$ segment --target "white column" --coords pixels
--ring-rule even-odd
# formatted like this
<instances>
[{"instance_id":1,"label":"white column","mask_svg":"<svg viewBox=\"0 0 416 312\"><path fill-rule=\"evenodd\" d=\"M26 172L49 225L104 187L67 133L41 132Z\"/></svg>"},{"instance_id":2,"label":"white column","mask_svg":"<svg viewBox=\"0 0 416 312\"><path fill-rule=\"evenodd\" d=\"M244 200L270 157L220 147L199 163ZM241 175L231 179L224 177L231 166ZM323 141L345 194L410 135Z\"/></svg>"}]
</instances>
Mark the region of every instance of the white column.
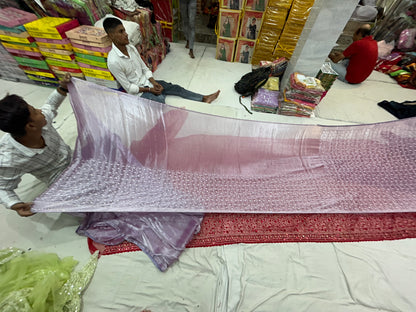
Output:
<instances>
[{"instance_id":1,"label":"white column","mask_svg":"<svg viewBox=\"0 0 416 312\"><path fill-rule=\"evenodd\" d=\"M350 18L354 10L358 4L359 0L315 0L315 1L291 59L283 77L281 87L284 88L289 79L291 73L295 72L299 72L308 76L316 76L328 55L336 44L336 42Z\"/></svg>"}]
</instances>

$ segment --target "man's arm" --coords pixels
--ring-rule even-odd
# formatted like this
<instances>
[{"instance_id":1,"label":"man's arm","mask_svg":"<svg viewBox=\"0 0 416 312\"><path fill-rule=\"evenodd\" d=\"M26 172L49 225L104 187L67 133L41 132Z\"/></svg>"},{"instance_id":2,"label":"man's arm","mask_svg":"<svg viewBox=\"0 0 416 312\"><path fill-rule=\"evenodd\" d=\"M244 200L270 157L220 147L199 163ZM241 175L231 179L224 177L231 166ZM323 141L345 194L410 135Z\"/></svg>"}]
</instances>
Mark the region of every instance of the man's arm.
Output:
<instances>
[{"instance_id":1,"label":"man's arm","mask_svg":"<svg viewBox=\"0 0 416 312\"><path fill-rule=\"evenodd\" d=\"M162 85L160 85L153 77L148 80L153 84L153 88L152 88L148 91L154 94L157 95L158 95L162 93L163 89Z\"/></svg>"},{"instance_id":2,"label":"man's arm","mask_svg":"<svg viewBox=\"0 0 416 312\"><path fill-rule=\"evenodd\" d=\"M42 112L46 115L52 120L56 117L58 109L64 100L67 94L68 90L67 88L70 81L71 77L69 73L68 72L60 82L60 85L55 91L51 93L46 102L42 108Z\"/></svg>"},{"instance_id":3,"label":"man's arm","mask_svg":"<svg viewBox=\"0 0 416 312\"><path fill-rule=\"evenodd\" d=\"M130 83L130 81L128 80L124 71L121 67L120 64L108 62L107 65L110 71L116 79L119 82L126 92L133 95L142 92L140 87L134 84Z\"/></svg>"},{"instance_id":4,"label":"man's arm","mask_svg":"<svg viewBox=\"0 0 416 312\"><path fill-rule=\"evenodd\" d=\"M14 190L17 186L21 180L21 173L17 170L9 168L0 168L0 202L7 208L14 210L21 216L30 216L34 214L30 209L33 203L23 203L17 195Z\"/></svg>"},{"instance_id":5,"label":"man's arm","mask_svg":"<svg viewBox=\"0 0 416 312\"><path fill-rule=\"evenodd\" d=\"M144 92L150 92L150 88L141 87L130 82L127 77L125 71L120 64L116 61L108 57L107 64L108 68L113 75L116 79L122 86L127 93L135 95ZM133 49L129 49L129 53L134 53L139 62L138 66L140 66L142 72L149 80L152 76L152 72L150 71L142 60L137 50L134 47Z\"/></svg>"},{"instance_id":6,"label":"man's arm","mask_svg":"<svg viewBox=\"0 0 416 312\"><path fill-rule=\"evenodd\" d=\"M329 55L329 58L335 63L337 63L345 58L344 54L341 52L334 52Z\"/></svg>"}]
</instances>

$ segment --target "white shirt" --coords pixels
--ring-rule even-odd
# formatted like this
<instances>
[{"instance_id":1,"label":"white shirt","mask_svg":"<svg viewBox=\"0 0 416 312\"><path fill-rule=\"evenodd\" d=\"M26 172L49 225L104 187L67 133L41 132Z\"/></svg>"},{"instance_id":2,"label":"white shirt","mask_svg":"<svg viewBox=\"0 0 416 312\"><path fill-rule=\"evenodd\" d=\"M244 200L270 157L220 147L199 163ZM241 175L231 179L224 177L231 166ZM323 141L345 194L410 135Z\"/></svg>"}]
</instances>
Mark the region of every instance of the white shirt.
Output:
<instances>
[{"instance_id":1,"label":"white shirt","mask_svg":"<svg viewBox=\"0 0 416 312\"><path fill-rule=\"evenodd\" d=\"M110 71L125 90L127 93L132 94L140 95L139 87L150 87L154 86L150 83L149 79L153 77L152 73L142 59L136 48L130 44L126 46L129 56L124 55L113 43L112 45L112 50L109 52L107 60L107 65Z\"/></svg>"},{"instance_id":2,"label":"white shirt","mask_svg":"<svg viewBox=\"0 0 416 312\"><path fill-rule=\"evenodd\" d=\"M70 147L66 144L56 130L52 125L52 119L57 115L57 110L65 97L55 90L49 97L42 109L42 111L46 119L47 123L42 129L42 136L45 142L46 146L39 149L26 147L18 142L7 132L0 140L0 202L8 208L21 201L14 191L20 182L22 176L26 173L30 173L49 186L71 162L72 154Z\"/></svg>"}]
</instances>

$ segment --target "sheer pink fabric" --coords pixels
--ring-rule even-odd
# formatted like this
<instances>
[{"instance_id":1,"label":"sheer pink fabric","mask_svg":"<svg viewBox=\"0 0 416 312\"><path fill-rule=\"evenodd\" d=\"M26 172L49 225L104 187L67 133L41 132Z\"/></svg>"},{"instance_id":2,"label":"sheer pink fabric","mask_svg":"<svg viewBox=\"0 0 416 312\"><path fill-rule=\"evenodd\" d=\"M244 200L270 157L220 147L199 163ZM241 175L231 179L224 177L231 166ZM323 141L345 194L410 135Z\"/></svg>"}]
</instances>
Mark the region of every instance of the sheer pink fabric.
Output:
<instances>
[{"instance_id":1,"label":"sheer pink fabric","mask_svg":"<svg viewBox=\"0 0 416 312\"><path fill-rule=\"evenodd\" d=\"M79 134L72 164L50 188L35 201L33 211L88 212L236 212L265 213L341 213L396 212L416 211L416 119L412 118L378 124L334 127L268 123L217 117L175 108L104 88L75 78L70 88L71 101L77 120Z\"/></svg>"}]
</instances>

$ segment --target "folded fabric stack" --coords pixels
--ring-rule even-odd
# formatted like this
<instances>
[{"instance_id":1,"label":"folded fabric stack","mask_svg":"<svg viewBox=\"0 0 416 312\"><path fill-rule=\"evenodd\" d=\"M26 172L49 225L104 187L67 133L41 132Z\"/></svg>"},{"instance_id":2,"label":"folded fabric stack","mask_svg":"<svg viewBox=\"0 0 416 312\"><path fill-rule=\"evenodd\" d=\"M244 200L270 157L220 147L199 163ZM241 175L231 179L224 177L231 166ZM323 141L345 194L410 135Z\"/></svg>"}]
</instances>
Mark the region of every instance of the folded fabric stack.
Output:
<instances>
[{"instance_id":1,"label":"folded fabric stack","mask_svg":"<svg viewBox=\"0 0 416 312\"><path fill-rule=\"evenodd\" d=\"M279 114L286 115L304 117L310 117L313 115L313 111L320 101L325 91L320 82L317 78L306 76L296 72L291 74L290 81L284 92L284 100L279 107Z\"/></svg>"},{"instance_id":2,"label":"folded fabric stack","mask_svg":"<svg viewBox=\"0 0 416 312\"><path fill-rule=\"evenodd\" d=\"M93 0L95 1L87 0L41 0L41 2L46 11L50 16L59 17L75 18L83 25L94 25L95 22L107 14L112 13L110 8L105 0Z\"/></svg>"},{"instance_id":3,"label":"folded fabric stack","mask_svg":"<svg viewBox=\"0 0 416 312\"><path fill-rule=\"evenodd\" d=\"M120 89L121 85L116 81L114 77L108 69L107 64L107 59L108 53L111 49L111 41L104 29L92 26L82 25L67 32L66 35L70 39L75 55L76 60L87 81L93 82L113 89Z\"/></svg>"},{"instance_id":4,"label":"folded fabric stack","mask_svg":"<svg viewBox=\"0 0 416 312\"><path fill-rule=\"evenodd\" d=\"M141 8L137 9L133 12L126 11L120 8L113 8L114 15L124 20L135 22L140 25L141 41L136 47L146 65L154 72L167 54L167 47L163 39L161 22L151 23L151 11L147 8Z\"/></svg>"},{"instance_id":5,"label":"folded fabric stack","mask_svg":"<svg viewBox=\"0 0 416 312\"><path fill-rule=\"evenodd\" d=\"M34 39L30 36L24 27L23 24L37 19L36 15L15 8L9 7L0 10L0 38L2 45L0 48L0 75L2 79L22 81L30 81L28 77L23 70L28 70L28 66L31 62L36 61L42 57L36 44Z\"/></svg>"},{"instance_id":6,"label":"folded fabric stack","mask_svg":"<svg viewBox=\"0 0 416 312\"><path fill-rule=\"evenodd\" d=\"M263 67L267 66L271 67L271 75L275 77L279 77L283 75L287 67L288 63L288 61L283 57L280 58L273 61L260 61L260 66Z\"/></svg>"},{"instance_id":7,"label":"folded fabric stack","mask_svg":"<svg viewBox=\"0 0 416 312\"><path fill-rule=\"evenodd\" d=\"M279 105L279 77L270 77L264 86L258 90L256 94L252 98L251 105L251 109L254 111L270 113L277 113Z\"/></svg>"},{"instance_id":8,"label":"folded fabric stack","mask_svg":"<svg viewBox=\"0 0 416 312\"><path fill-rule=\"evenodd\" d=\"M141 44L138 49L148 67L153 71L155 71L160 63L162 62L167 52L165 43L163 39L162 30L162 26L158 21L154 24L151 23L151 16L152 12L146 8L141 8L136 10L139 14L134 15L133 21L137 22L140 26L142 40Z\"/></svg>"},{"instance_id":9,"label":"folded fabric stack","mask_svg":"<svg viewBox=\"0 0 416 312\"><path fill-rule=\"evenodd\" d=\"M279 105L278 96L279 98L279 91L275 91L263 88L260 88L254 96L253 96L251 104L251 109L254 111L270 113L276 113L278 109Z\"/></svg>"},{"instance_id":10,"label":"folded fabric stack","mask_svg":"<svg viewBox=\"0 0 416 312\"><path fill-rule=\"evenodd\" d=\"M37 81L41 81L56 85L59 84L59 78L68 73L76 77L80 77L81 71L75 60L75 56L72 50L71 44L68 38L66 37L65 32L78 26L79 24L77 20L72 20L68 18L45 17L24 25L30 35L34 37L42 56L42 66L46 65L46 69L50 69L53 75L54 76L46 77L39 75L31 75L30 79Z\"/></svg>"}]
</instances>

